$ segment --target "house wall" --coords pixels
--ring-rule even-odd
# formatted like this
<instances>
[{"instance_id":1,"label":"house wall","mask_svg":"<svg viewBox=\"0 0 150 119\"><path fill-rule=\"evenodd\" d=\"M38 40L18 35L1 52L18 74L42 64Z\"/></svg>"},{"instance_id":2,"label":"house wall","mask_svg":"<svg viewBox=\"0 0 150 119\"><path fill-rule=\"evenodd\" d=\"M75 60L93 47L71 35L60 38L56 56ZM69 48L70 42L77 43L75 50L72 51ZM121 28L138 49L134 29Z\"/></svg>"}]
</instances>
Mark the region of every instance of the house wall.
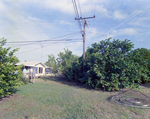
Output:
<instances>
[{"instance_id":1,"label":"house wall","mask_svg":"<svg viewBox=\"0 0 150 119\"><path fill-rule=\"evenodd\" d=\"M42 66L44 65L38 64L36 66L38 69L38 74L37 72L36 76L41 76L45 75L45 67ZM40 69L41 67L43 69L42 73L39 73Z\"/></svg>"},{"instance_id":2,"label":"house wall","mask_svg":"<svg viewBox=\"0 0 150 119\"><path fill-rule=\"evenodd\" d=\"M46 75L50 75L50 71L48 74L45 70L45 66L43 64L39 63L34 66L25 66L25 67L27 70L27 72L30 68L32 72L32 68L37 68L37 71L35 75L36 77ZM41 67L43 69L42 73L39 73L40 69ZM23 69L22 70L23 72Z\"/></svg>"}]
</instances>

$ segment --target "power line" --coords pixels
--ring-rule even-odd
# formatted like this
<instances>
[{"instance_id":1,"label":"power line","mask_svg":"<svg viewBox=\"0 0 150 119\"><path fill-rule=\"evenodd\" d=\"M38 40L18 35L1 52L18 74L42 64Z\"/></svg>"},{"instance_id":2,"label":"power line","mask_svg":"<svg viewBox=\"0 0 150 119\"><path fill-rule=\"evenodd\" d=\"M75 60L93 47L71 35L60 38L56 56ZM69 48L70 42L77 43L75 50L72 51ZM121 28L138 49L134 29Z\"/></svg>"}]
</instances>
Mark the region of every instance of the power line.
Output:
<instances>
[{"instance_id":1,"label":"power line","mask_svg":"<svg viewBox=\"0 0 150 119\"><path fill-rule=\"evenodd\" d=\"M18 54L29 52L36 50L39 50L37 49L42 48L40 47L38 48L26 51L19 53L15 53ZM52 43L53 44L59 43L63 43L64 42L59 42L61 41L57 42L59 41L56 42ZM65 38L69 38L75 35L77 34L72 35ZM74 40L78 42L79 41L80 42L82 40ZM45 47L50 46L48 45L52 45L50 44L47 45L43 47ZM74 42L73 40L69 40L69 41ZM66 35L65 34L65 36L66 36Z\"/></svg>"},{"instance_id":2,"label":"power line","mask_svg":"<svg viewBox=\"0 0 150 119\"><path fill-rule=\"evenodd\" d=\"M59 40L53 40L47 41L35 42L37 41L33 42L29 43L31 42L27 43L29 42L25 43L27 42L20 43L22 42L15 42L17 43L13 42L12 44L8 45L9 46L18 45L16 46L25 45L31 45L37 43L46 44L44 43L57 41L59 42L63 41L67 41L80 40L78 39L61 39ZM7 45L8 44L4 45L7 46Z\"/></svg>"},{"instance_id":3,"label":"power line","mask_svg":"<svg viewBox=\"0 0 150 119\"><path fill-rule=\"evenodd\" d=\"M30 50L18 53L14 53L17 54L21 54L34 51L37 50L38 50L42 47L40 47ZM65 42L54 42L54 43L46 45L47 46L42 46L45 47L55 44L60 43L67 43ZM74 41L71 42L83 42L80 40L76 41L78 40Z\"/></svg>"},{"instance_id":4,"label":"power line","mask_svg":"<svg viewBox=\"0 0 150 119\"><path fill-rule=\"evenodd\" d=\"M71 35L75 35L79 33L80 32L75 32L73 33L72 33L65 35L52 38L48 40L39 40L33 41L35 40L29 41L24 41L12 42L6 42L9 43L17 43L30 42L41 42L52 41L52 39L56 39L63 37L70 36ZM53 41L54 41L55 40L53 40Z\"/></svg>"},{"instance_id":5,"label":"power line","mask_svg":"<svg viewBox=\"0 0 150 119\"><path fill-rule=\"evenodd\" d=\"M107 34L111 31L115 29L125 23L128 22L128 21L136 16L142 12L140 12L131 16L123 22L116 26L110 29L107 33Z\"/></svg>"},{"instance_id":6,"label":"power line","mask_svg":"<svg viewBox=\"0 0 150 119\"><path fill-rule=\"evenodd\" d=\"M77 9L76 1L74 0L72 0L73 5L75 13L75 17L78 18L79 18L78 7ZM76 21L78 22L78 25L81 33L83 36L82 29L82 25L80 20ZM80 10L81 10L81 9L80 8Z\"/></svg>"},{"instance_id":7,"label":"power line","mask_svg":"<svg viewBox=\"0 0 150 119\"><path fill-rule=\"evenodd\" d=\"M37 59L40 59L42 57L39 57L29 60L30 61ZM75 45L73 44L75 43L71 44L65 47L66 48L67 48L72 45ZM57 52L61 50L57 50L57 51L50 53L52 54ZM43 56L46 57L48 55ZM77 42L76 40L75 42ZM80 42L82 42L81 40Z\"/></svg>"},{"instance_id":8,"label":"power line","mask_svg":"<svg viewBox=\"0 0 150 119\"><path fill-rule=\"evenodd\" d=\"M44 42L57 41L68 41L73 39L61 39L59 40L47 40L35 41L26 41L14 42L6 42L9 44L22 44L30 42L29 43L31 42L36 43L36 42L39 43Z\"/></svg>"},{"instance_id":9,"label":"power line","mask_svg":"<svg viewBox=\"0 0 150 119\"><path fill-rule=\"evenodd\" d=\"M79 0L78 0L78 4L80 13L81 18L82 16L82 14L80 4Z\"/></svg>"},{"instance_id":10,"label":"power line","mask_svg":"<svg viewBox=\"0 0 150 119\"><path fill-rule=\"evenodd\" d=\"M139 12L139 13L132 15L131 15L124 21L118 25L110 29L106 34L107 34L111 31L115 29L123 24L127 22L131 19L135 17L142 12ZM104 35L97 33L91 32L91 33L102 36L106 36L107 37L109 35L105 35L103 34ZM89 30L88 32L90 32Z\"/></svg>"},{"instance_id":11,"label":"power line","mask_svg":"<svg viewBox=\"0 0 150 119\"><path fill-rule=\"evenodd\" d=\"M76 17L79 18L78 8L77 7L76 2L77 1L73 0L72 1L73 4Z\"/></svg>"},{"instance_id":12,"label":"power line","mask_svg":"<svg viewBox=\"0 0 150 119\"><path fill-rule=\"evenodd\" d=\"M63 35L63 36L56 37L52 39L57 39L62 37L66 37L66 39L64 40L68 41L72 39L67 39L67 38L69 38L78 34L79 32L71 33L71 34ZM12 46L12 47L18 47L18 46L26 46L26 45L32 45L35 44L36 41L29 41L29 42L32 42L27 44L17 45L16 46ZM40 42L47 42L47 41L52 41L51 39L50 40L40 40L40 42L38 40L37 43L40 43ZM62 39L61 40L53 40L53 41L63 41ZM28 41L23 41L23 42L28 42ZM67 37L67 36L69 36ZM66 39L67 39L67 40ZM10 42L9 42L10 43ZM5 45L6 46L6 45Z\"/></svg>"}]
</instances>

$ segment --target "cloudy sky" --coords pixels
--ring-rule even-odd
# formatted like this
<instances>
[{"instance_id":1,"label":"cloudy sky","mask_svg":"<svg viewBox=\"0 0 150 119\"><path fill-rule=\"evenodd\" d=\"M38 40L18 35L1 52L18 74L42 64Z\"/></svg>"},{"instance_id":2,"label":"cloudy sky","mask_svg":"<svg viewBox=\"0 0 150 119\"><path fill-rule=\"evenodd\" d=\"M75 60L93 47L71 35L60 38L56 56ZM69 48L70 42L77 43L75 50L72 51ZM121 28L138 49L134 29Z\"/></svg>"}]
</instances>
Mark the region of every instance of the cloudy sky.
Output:
<instances>
[{"instance_id":1,"label":"cloudy sky","mask_svg":"<svg viewBox=\"0 0 150 119\"><path fill-rule=\"evenodd\" d=\"M21 49L15 54L19 59L21 61L39 61L46 62L48 59L47 55L54 54L56 57L59 52L63 52L65 47L70 50L75 54L81 56L83 51L82 44L82 38L78 24L75 18L75 12L73 7L72 0L0 0L0 38L4 37L8 42L5 47L10 47L11 45L12 49L19 47ZM79 11L79 6L78 1L79 1L82 15L82 17L91 17L95 15L95 19L88 19L87 21L89 25L86 28L86 47L90 46L93 43L101 41L111 37L114 39L118 39L123 40L127 39L131 40L134 44L134 48L145 48L150 49L150 0L80 0L76 0L77 6ZM29 42L23 42L27 40ZM34 40L36 42L30 42ZM43 40L45 42L39 42ZM17 43L11 43L15 41ZM42 59L40 58L42 54Z\"/></svg>"}]
</instances>

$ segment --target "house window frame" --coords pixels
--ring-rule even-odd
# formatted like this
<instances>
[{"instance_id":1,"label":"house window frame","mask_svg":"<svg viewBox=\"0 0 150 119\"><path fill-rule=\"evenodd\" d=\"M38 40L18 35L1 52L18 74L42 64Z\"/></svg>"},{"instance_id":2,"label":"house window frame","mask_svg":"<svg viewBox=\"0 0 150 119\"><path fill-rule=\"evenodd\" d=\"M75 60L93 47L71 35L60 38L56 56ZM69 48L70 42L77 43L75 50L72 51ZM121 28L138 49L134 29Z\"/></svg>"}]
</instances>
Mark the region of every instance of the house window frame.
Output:
<instances>
[{"instance_id":1,"label":"house window frame","mask_svg":"<svg viewBox=\"0 0 150 119\"><path fill-rule=\"evenodd\" d=\"M39 67L39 74L42 74L43 72L43 67Z\"/></svg>"}]
</instances>

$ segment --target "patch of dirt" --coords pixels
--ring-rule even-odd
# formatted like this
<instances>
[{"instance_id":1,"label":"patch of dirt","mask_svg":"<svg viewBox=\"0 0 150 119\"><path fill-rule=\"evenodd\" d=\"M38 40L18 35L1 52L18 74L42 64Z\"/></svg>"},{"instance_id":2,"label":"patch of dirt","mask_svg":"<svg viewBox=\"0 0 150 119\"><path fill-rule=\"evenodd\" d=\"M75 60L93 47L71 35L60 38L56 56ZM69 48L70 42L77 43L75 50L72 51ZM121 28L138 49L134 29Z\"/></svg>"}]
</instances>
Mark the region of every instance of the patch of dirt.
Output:
<instances>
[{"instance_id":1,"label":"patch of dirt","mask_svg":"<svg viewBox=\"0 0 150 119\"><path fill-rule=\"evenodd\" d=\"M16 94L12 94L14 95L10 95L5 97L0 100L0 104L4 102L13 101L17 99L21 99L21 97L20 97Z\"/></svg>"},{"instance_id":2,"label":"patch of dirt","mask_svg":"<svg viewBox=\"0 0 150 119\"><path fill-rule=\"evenodd\" d=\"M113 96L112 100L118 103L134 107L143 108L150 108L150 97L149 97L143 93L139 91L135 90L130 90L125 92L122 94L118 94L120 95Z\"/></svg>"}]
</instances>

